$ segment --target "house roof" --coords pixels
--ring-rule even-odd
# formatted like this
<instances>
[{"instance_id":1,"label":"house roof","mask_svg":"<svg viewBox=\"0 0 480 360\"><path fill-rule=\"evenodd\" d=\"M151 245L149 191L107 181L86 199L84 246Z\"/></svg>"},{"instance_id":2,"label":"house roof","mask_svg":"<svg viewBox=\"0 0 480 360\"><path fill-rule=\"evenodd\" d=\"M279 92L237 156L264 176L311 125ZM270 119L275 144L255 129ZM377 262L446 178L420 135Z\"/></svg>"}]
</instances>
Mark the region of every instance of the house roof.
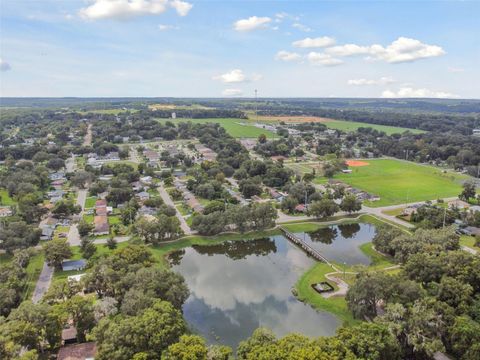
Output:
<instances>
[{"instance_id":1,"label":"house roof","mask_svg":"<svg viewBox=\"0 0 480 360\"><path fill-rule=\"evenodd\" d=\"M107 206L107 202L106 199L99 199L97 200L96 201L95 206L98 207Z\"/></svg>"},{"instance_id":2,"label":"house roof","mask_svg":"<svg viewBox=\"0 0 480 360\"><path fill-rule=\"evenodd\" d=\"M106 215L100 215L94 217L94 223L95 229L94 227L94 232L99 233L108 232L109 230L109 228L108 219Z\"/></svg>"},{"instance_id":3,"label":"house roof","mask_svg":"<svg viewBox=\"0 0 480 360\"><path fill-rule=\"evenodd\" d=\"M77 344L61 347L57 355L57 360L80 360L93 359L96 353L96 344L93 342L89 342L87 343Z\"/></svg>"}]
</instances>

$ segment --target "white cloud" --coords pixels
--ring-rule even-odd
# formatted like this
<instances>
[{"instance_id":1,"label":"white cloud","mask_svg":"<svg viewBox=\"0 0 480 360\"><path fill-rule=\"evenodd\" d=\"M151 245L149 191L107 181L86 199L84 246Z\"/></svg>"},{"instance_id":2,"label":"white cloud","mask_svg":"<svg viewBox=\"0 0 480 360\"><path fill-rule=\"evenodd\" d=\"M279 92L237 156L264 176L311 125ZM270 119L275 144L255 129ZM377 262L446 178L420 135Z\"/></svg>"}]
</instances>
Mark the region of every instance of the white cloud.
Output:
<instances>
[{"instance_id":1,"label":"white cloud","mask_svg":"<svg viewBox=\"0 0 480 360\"><path fill-rule=\"evenodd\" d=\"M220 80L221 82L228 83L238 83L243 82L247 80L245 75L242 70L238 69L235 69L228 72L214 77L214 80Z\"/></svg>"},{"instance_id":2,"label":"white cloud","mask_svg":"<svg viewBox=\"0 0 480 360\"><path fill-rule=\"evenodd\" d=\"M336 56L368 55L367 59L372 60L383 60L389 63L411 62L420 59L440 56L445 54L445 52L440 46L425 44L418 40L404 37L399 37L399 38L386 47L378 44L367 46L362 46L354 44L348 44L331 47L325 50L327 53Z\"/></svg>"},{"instance_id":3,"label":"white cloud","mask_svg":"<svg viewBox=\"0 0 480 360\"><path fill-rule=\"evenodd\" d=\"M237 31L249 31L264 28L271 22L271 18L267 17L262 17L252 16L247 19L243 19L239 20L234 23L234 29Z\"/></svg>"},{"instance_id":4,"label":"white cloud","mask_svg":"<svg viewBox=\"0 0 480 360\"><path fill-rule=\"evenodd\" d=\"M308 37L304 39L296 41L291 44L295 47L304 48L316 48L327 47L331 46L335 44L335 39L332 38L327 36L322 36L324 37L310 38Z\"/></svg>"},{"instance_id":5,"label":"white cloud","mask_svg":"<svg viewBox=\"0 0 480 360\"><path fill-rule=\"evenodd\" d=\"M84 8L80 9L79 14L82 18L90 20L107 19L127 19L139 16L150 15L158 15L164 13L167 9L168 6L174 8L179 15L183 16L187 15L190 10L193 6L192 4L179 0L93 0L92 4Z\"/></svg>"},{"instance_id":6,"label":"white cloud","mask_svg":"<svg viewBox=\"0 0 480 360\"><path fill-rule=\"evenodd\" d=\"M449 67L448 70L449 72L456 73L464 72L465 70L465 69L457 67Z\"/></svg>"},{"instance_id":7,"label":"white cloud","mask_svg":"<svg viewBox=\"0 0 480 360\"><path fill-rule=\"evenodd\" d=\"M222 95L225 96L239 96L243 95L243 91L239 89L229 88L231 89L226 89L222 91Z\"/></svg>"},{"instance_id":8,"label":"white cloud","mask_svg":"<svg viewBox=\"0 0 480 360\"><path fill-rule=\"evenodd\" d=\"M180 27L171 25L163 24L159 24L158 27L159 30L162 31L175 30L180 29L178 28Z\"/></svg>"},{"instance_id":9,"label":"white cloud","mask_svg":"<svg viewBox=\"0 0 480 360\"><path fill-rule=\"evenodd\" d=\"M0 71L5 72L10 70L11 69L11 65L7 62L1 58L0 59Z\"/></svg>"},{"instance_id":10,"label":"white cloud","mask_svg":"<svg viewBox=\"0 0 480 360\"><path fill-rule=\"evenodd\" d=\"M291 26L301 31L306 32L310 32L313 30L307 26L297 22L298 23L295 23Z\"/></svg>"},{"instance_id":11,"label":"white cloud","mask_svg":"<svg viewBox=\"0 0 480 360\"><path fill-rule=\"evenodd\" d=\"M315 52L310 52L306 57L309 62L313 65L334 66L342 64L343 62L342 60L335 58L328 54Z\"/></svg>"},{"instance_id":12,"label":"white cloud","mask_svg":"<svg viewBox=\"0 0 480 360\"><path fill-rule=\"evenodd\" d=\"M389 84L395 82L394 78L388 77L382 77L379 79L367 79L363 78L357 79L348 80L348 85L358 86L373 85L384 85Z\"/></svg>"},{"instance_id":13,"label":"white cloud","mask_svg":"<svg viewBox=\"0 0 480 360\"><path fill-rule=\"evenodd\" d=\"M403 87L396 91L386 90L382 92L382 97L385 98L459 98L460 96L455 94L446 92L429 90L430 89L422 88L417 89L410 87Z\"/></svg>"},{"instance_id":14,"label":"white cloud","mask_svg":"<svg viewBox=\"0 0 480 360\"><path fill-rule=\"evenodd\" d=\"M182 16L186 16L191 9L193 8L193 4L191 4L187 2L179 0L174 0L170 2L170 6L175 9L178 15Z\"/></svg>"},{"instance_id":15,"label":"white cloud","mask_svg":"<svg viewBox=\"0 0 480 360\"><path fill-rule=\"evenodd\" d=\"M295 61L301 59L301 55L297 53L293 52L290 52L282 50L283 51L279 51L275 56L276 61L277 60L288 61Z\"/></svg>"}]
</instances>

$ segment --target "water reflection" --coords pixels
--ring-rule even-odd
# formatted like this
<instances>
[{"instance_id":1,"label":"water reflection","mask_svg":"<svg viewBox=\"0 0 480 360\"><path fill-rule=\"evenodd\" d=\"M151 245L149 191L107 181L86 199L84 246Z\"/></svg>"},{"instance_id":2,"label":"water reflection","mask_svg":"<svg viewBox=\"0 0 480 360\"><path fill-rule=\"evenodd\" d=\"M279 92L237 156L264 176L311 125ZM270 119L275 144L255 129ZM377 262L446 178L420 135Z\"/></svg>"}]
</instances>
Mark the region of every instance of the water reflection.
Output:
<instances>
[{"instance_id":1,"label":"water reflection","mask_svg":"<svg viewBox=\"0 0 480 360\"><path fill-rule=\"evenodd\" d=\"M313 232L303 233L296 233L299 237L304 238L306 242L314 248L318 250L328 259L341 263L345 263L349 265L361 264L368 265L371 259L360 250L359 246L363 244L371 241L375 233L375 229L373 225L361 223L347 224L337 225L319 229Z\"/></svg>"},{"instance_id":2,"label":"water reflection","mask_svg":"<svg viewBox=\"0 0 480 360\"><path fill-rule=\"evenodd\" d=\"M192 328L204 336L211 343L221 343L236 347L240 341L250 336L254 329L260 326L270 327L279 337L290 332L299 332L311 336L332 335L339 324L338 320L331 314L324 312L317 312L309 306L299 302L290 291L300 275L314 263L308 256L281 236L253 241L239 241L210 246L197 246L185 249L181 257L175 257L178 261L172 268L183 274L192 293L183 308L185 317Z\"/></svg>"}]
</instances>

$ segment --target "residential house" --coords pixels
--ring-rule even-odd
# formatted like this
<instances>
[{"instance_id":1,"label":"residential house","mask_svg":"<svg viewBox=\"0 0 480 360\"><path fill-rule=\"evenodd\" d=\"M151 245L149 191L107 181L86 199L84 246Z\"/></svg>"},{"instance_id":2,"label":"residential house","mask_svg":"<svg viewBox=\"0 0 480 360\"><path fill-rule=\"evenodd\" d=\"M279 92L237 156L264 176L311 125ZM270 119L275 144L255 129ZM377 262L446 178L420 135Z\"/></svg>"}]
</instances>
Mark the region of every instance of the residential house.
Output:
<instances>
[{"instance_id":1,"label":"residential house","mask_svg":"<svg viewBox=\"0 0 480 360\"><path fill-rule=\"evenodd\" d=\"M466 202L459 199L455 199L457 200L450 201L448 202L448 206L451 208L464 209L468 209L470 206L470 204Z\"/></svg>"},{"instance_id":2,"label":"residential house","mask_svg":"<svg viewBox=\"0 0 480 360\"><path fill-rule=\"evenodd\" d=\"M10 207L0 207L0 217L5 217L12 216L13 214L13 212Z\"/></svg>"},{"instance_id":3,"label":"residential house","mask_svg":"<svg viewBox=\"0 0 480 360\"><path fill-rule=\"evenodd\" d=\"M81 259L77 260L66 260L62 262L62 270L64 271L68 271L77 270L75 271L83 270L86 266L87 263L85 259Z\"/></svg>"},{"instance_id":4,"label":"residential house","mask_svg":"<svg viewBox=\"0 0 480 360\"><path fill-rule=\"evenodd\" d=\"M94 233L96 236L107 235L109 234L109 226L108 219L106 215L98 215L94 217Z\"/></svg>"},{"instance_id":5,"label":"residential house","mask_svg":"<svg viewBox=\"0 0 480 360\"><path fill-rule=\"evenodd\" d=\"M148 192L144 191L141 192L134 195L141 201L144 201L149 199L150 198L150 194Z\"/></svg>"},{"instance_id":6,"label":"residential house","mask_svg":"<svg viewBox=\"0 0 480 360\"><path fill-rule=\"evenodd\" d=\"M93 360L97 352L96 348L96 344L93 342L86 342L88 343L75 344L61 347L57 355L57 360Z\"/></svg>"},{"instance_id":7,"label":"residential house","mask_svg":"<svg viewBox=\"0 0 480 360\"><path fill-rule=\"evenodd\" d=\"M40 228L42 232L40 238L40 240L47 241L52 239L54 234L55 226L49 225L41 225Z\"/></svg>"},{"instance_id":8,"label":"residential house","mask_svg":"<svg viewBox=\"0 0 480 360\"><path fill-rule=\"evenodd\" d=\"M299 204L295 207L295 211L305 213L307 211L307 207L303 204Z\"/></svg>"},{"instance_id":9,"label":"residential house","mask_svg":"<svg viewBox=\"0 0 480 360\"><path fill-rule=\"evenodd\" d=\"M272 198L278 202L282 202L285 197L285 195L279 192L274 189L269 189L269 193Z\"/></svg>"}]
</instances>

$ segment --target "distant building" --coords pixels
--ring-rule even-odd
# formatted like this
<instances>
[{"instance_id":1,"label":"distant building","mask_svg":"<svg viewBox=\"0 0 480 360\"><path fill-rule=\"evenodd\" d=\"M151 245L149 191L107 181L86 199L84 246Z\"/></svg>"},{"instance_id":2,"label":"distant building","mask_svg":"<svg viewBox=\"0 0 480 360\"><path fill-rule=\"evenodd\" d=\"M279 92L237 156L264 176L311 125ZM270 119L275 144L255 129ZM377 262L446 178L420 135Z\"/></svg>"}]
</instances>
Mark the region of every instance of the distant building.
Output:
<instances>
[{"instance_id":1,"label":"distant building","mask_svg":"<svg viewBox=\"0 0 480 360\"><path fill-rule=\"evenodd\" d=\"M76 344L72 345L64 346L60 348L57 356L57 360L93 360L96 354L96 344L93 342L86 342L88 343Z\"/></svg>"},{"instance_id":2,"label":"distant building","mask_svg":"<svg viewBox=\"0 0 480 360\"><path fill-rule=\"evenodd\" d=\"M477 136L480 137L480 129L473 129L473 136Z\"/></svg>"}]
</instances>

